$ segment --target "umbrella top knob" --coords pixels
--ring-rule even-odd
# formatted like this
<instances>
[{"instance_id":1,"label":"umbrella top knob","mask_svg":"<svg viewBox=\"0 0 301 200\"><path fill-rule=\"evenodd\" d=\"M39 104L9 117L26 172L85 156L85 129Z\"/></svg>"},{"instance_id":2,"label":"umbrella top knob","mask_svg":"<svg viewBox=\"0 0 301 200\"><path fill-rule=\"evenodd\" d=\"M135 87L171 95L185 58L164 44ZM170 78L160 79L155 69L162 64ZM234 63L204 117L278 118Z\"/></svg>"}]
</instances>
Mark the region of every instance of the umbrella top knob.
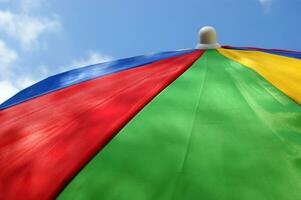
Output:
<instances>
[{"instance_id":1,"label":"umbrella top knob","mask_svg":"<svg viewBox=\"0 0 301 200\"><path fill-rule=\"evenodd\" d=\"M214 28L210 26L206 26L202 28L201 28L199 32L199 35L200 41L197 45L196 48L199 49L213 49L220 48L220 44L218 43L217 42L217 36L215 28Z\"/></svg>"}]
</instances>

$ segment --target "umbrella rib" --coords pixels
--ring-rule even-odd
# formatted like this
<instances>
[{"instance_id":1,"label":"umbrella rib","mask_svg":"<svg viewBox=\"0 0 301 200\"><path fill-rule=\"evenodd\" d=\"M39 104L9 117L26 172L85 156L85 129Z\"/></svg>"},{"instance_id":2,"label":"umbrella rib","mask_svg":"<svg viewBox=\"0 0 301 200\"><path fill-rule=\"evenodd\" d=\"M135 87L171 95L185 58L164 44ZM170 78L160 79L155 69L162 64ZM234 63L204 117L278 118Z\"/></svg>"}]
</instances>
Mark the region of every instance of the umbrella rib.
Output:
<instances>
[{"instance_id":1,"label":"umbrella rib","mask_svg":"<svg viewBox=\"0 0 301 200\"><path fill-rule=\"evenodd\" d=\"M180 169L177 175L176 186L177 187L178 182L180 174L183 174L185 166L186 160L187 162L188 152L189 154L192 139L193 131L195 127L195 124L197 116L197 112L199 108L202 94L203 94L204 85L206 80L208 68L207 57L207 55L203 54L202 57L204 63L205 61L205 67L203 77L203 81L201 81L198 98L196 107L195 108L193 115L194 116L193 119L191 126L190 132L189 133L189 137L187 147L184 156L183 161L181 165ZM175 198L175 190L174 189L171 200Z\"/></svg>"}]
</instances>

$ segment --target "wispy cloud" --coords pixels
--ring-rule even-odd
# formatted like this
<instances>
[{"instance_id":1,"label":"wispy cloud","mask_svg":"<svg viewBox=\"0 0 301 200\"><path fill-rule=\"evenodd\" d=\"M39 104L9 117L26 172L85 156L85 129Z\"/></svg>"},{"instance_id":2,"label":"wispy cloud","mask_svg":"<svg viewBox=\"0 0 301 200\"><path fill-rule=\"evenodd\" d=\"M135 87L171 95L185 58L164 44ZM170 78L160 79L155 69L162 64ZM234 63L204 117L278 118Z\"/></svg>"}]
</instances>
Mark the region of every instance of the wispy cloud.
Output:
<instances>
[{"instance_id":1,"label":"wispy cloud","mask_svg":"<svg viewBox=\"0 0 301 200\"><path fill-rule=\"evenodd\" d=\"M82 66L86 66L88 65L100 63L109 61L113 59L114 58L110 56L96 51L88 51L88 56L85 58L78 59L74 60L71 64L73 66L79 67Z\"/></svg>"},{"instance_id":2,"label":"wispy cloud","mask_svg":"<svg viewBox=\"0 0 301 200\"><path fill-rule=\"evenodd\" d=\"M5 81L0 81L0 90L1 88L0 97L0 103L4 101L19 91L18 90L15 86L14 87L11 83L11 82L4 80Z\"/></svg>"},{"instance_id":3,"label":"wispy cloud","mask_svg":"<svg viewBox=\"0 0 301 200\"><path fill-rule=\"evenodd\" d=\"M56 31L60 29L61 25L58 20L44 17L43 18L39 17L33 17L29 15L22 13L14 13L7 11L0 11L0 30L5 33L9 36L13 38L18 40L23 48L28 50L35 45L37 45L39 37L44 33L52 31Z\"/></svg>"},{"instance_id":4,"label":"wispy cloud","mask_svg":"<svg viewBox=\"0 0 301 200\"><path fill-rule=\"evenodd\" d=\"M6 77L10 75L10 70L11 64L15 62L16 61L18 57L17 53L13 50L7 47L6 43L4 41L0 40L0 72L1 70L0 77L0 103L17 92L18 90L10 81L6 80L4 80L8 78Z\"/></svg>"},{"instance_id":5,"label":"wispy cloud","mask_svg":"<svg viewBox=\"0 0 301 200\"><path fill-rule=\"evenodd\" d=\"M27 50L31 50L39 46L41 38L44 34L59 30L61 27L61 23L57 17L50 17L46 15L41 16L39 15L35 15L34 9L39 8L45 0L18 0L17 5L18 9L13 10L9 9L5 10L0 10L0 84L0 103L2 102L20 90L32 84L43 77L48 76L44 73L48 72L44 65L36 67L36 74L26 74L24 70L21 70L25 67L19 64L22 60L23 56L27 56ZM7 3L7 5L14 2L7 0L0 0L0 3ZM14 49L10 47L9 43L15 43L16 40L18 45L14 45Z\"/></svg>"},{"instance_id":6,"label":"wispy cloud","mask_svg":"<svg viewBox=\"0 0 301 200\"><path fill-rule=\"evenodd\" d=\"M23 69L25 65L19 66L25 56L30 55L28 50L33 50L45 41L42 40L45 34L55 32L61 29L62 25L58 17L52 16L48 16L46 12L43 16L39 15L35 15L35 10L38 10L47 1L43 0L19 0L18 10L0 10L0 38L0 59L0 104L7 99L19 91L48 76L54 71L45 65L35 66L35 73L26 73ZM96 51L87 51L86 56L72 60L68 67L57 67L56 73L69 70L74 68L108 61L114 59L110 56ZM2 2L6 1L8 4L13 1L7 0L0 0ZM13 43L14 49L8 44ZM5 35L6 42L3 37ZM17 41L17 46L14 42Z\"/></svg>"},{"instance_id":7,"label":"wispy cloud","mask_svg":"<svg viewBox=\"0 0 301 200\"><path fill-rule=\"evenodd\" d=\"M257 0L261 5L263 8L265 12L269 12L271 8L272 4L272 1L274 0Z\"/></svg>"},{"instance_id":8,"label":"wispy cloud","mask_svg":"<svg viewBox=\"0 0 301 200\"><path fill-rule=\"evenodd\" d=\"M7 47L6 43L2 40L0 40L0 70L4 70L8 68L11 64L17 60L18 56L18 54L13 50Z\"/></svg>"},{"instance_id":9,"label":"wispy cloud","mask_svg":"<svg viewBox=\"0 0 301 200\"><path fill-rule=\"evenodd\" d=\"M19 56L15 50L9 48L3 40L0 40L0 93L0 103L1 103L8 98L16 93L20 90L34 83L35 81L32 77L28 76L20 76L15 74L14 72L15 66L19 58Z\"/></svg>"}]
</instances>

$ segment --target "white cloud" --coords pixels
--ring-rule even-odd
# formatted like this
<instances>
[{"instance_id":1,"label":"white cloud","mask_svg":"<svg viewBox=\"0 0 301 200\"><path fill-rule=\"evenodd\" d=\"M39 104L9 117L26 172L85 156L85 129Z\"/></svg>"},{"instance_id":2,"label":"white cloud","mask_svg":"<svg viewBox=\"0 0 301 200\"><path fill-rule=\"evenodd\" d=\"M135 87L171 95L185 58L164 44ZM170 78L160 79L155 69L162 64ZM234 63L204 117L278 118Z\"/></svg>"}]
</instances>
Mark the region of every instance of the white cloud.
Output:
<instances>
[{"instance_id":1,"label":"white cloud","mask_svg":"<svg viewBox=\"0 0 301 200\"><path fill-rule=\"evenodd\" d=\"M109 61L113 59L111 56L94 51L90 51L88 52L88 56L87 58L77 59L79 60L74 60L71 65L77 67L90 65L100 63Z\"/></svg>"},{"instance_id":2,"label":"white cloud","mask_svg":"<svg viewBox=\"0 0 301 200\"><path fill-rule=\"evenodd\" d=\"M257 0L262 6L265 12L266 12L270 11L272 3L272 0Z\"/></svg>"},{"instance_id":3,"label":"white cloud","mask_svg":"<svg viewBox=\"0 0 301 200\"><path fill-rule=\"evenodd\" d=\"M13 65L15 65L18 59L18 54L13 50L8 48L4 41L0 40L0 103L1 103L18 92L20 90L31 85L35 82L31 77L21 76L19 76L14 73L14 69L15 69Z\"/></svg>"},{"instance_id":4,"label":"white cloud","mask_svg":"<svg viewBox=\"0 0 301 200\"><path fill-rule=\"evenodd\" d=\"M30 78L32 77L14 77L14 79L7 78L9 79L0 80L0 104L2 103L17 93L21 90L32 85L37 82L34 80Z\"/></svg>"},{"instance_id":5,"label":"white cloud","mask_svg":"<svg viewBox=\"0 0 301 200\"><path fill-rule=\"evenodd\" d=\"M9 79L5 80L0 80L0 104L4 102L4 101L8 99L21 90L32 85L38 81L32 79L31 77L22 76L20 77L14 77L13 81Z\"/></svg>"},{"instance_id":6,"label":"white cloud","mask_svg":"<svg viewBox=\"0 0 301 200\"><path fill-rule=\"evenodd\" d=\"M0 40L0 103L7 99L13 95L18 92L18 88L15 87L9 79L9 78L12 74L11 69L11 65L16 62L18 58L18 54L13 50L7 47L6 43L4 41Z\"/></svg>"},{"instance_id":7,"label":"white cloud","mask_svg":"<svg viewBox=\"0 0 301 200\"><path fill-rule=\"evenodd\" d=\"M51 17L43 15L43 16L35 14L39 7L43 6L46 0L18 0L17 10L0 10L0 33L2 37L6 33L6 41L0 39L0 103L4 101L19 91L33 84L38 80L49 75L49 71L47 67L43 65L36 67L34 73L25 72L25 70L21 70L25 67L24 65L20 66L23 57L28 55L26 51L18 54L17 50L30 50L35 47L47 46L47 43L40 39L47 33L59 30L61 28L61 24L57 17ZM18 41L20 45L14 46L18 49L16 50L7 47L13 42L12 40ZM12 2L9 0L0 0L0 3L5 2Z\"/></svg>"},{"instance_id":8,"label":"white cloud","mask_svg":"<svg viewBox=\"0 0 301 200\"><path fill-rule=\"evenodd\" d=\"M25 66L20 67L20 63L22 63L23 56L27 56L29 52L20 50L30 50L36 47L41 47L48 44L41 38L47 33L60 30L62 26L58 18L46 16L36 15L38 9L47 2L44 0L19 0L18 9L16 10L0 10L0 34L6 34L7 41L0 40L0 104L19 91L33 84L39 80L46 77L55 72L45 65L38 66L34 69L34 73L24 72L27 70L22 70ZM72 61L70 66L66 68L60 68L60 70L69 70L75 67L84 66L108 61L113 59L112 57L96 51L88 51L87 56L82 58L76 59ZM15 46L17 50L11 49L8 44L11 39L19 42L17 46ZM8 2L11 0L0 0L0 2Z\"/></svg>"},{"instance_id":9,"label":"white cloud","mask_svg":"<svg viewBox=\"0 0 301 200\"><path fill-rule=\"evenodd\" d=\"M0 103L4 102L7 99L18 92L18 89L12 85L9 81L0 81Z\"/></svg>"},{"instance_id":10,"label":"white cloud","mask_svg":"<svg viewBox=\"0 0 301 200\"><path fill-rule=\"evenodd\" d=\"M10 11L0 11L0 29L8 35L20 41L21 45L24 49L29 49L34 45L38 45L38 39L43 33L51 31L55 31L59 30L61 26L60 22L55 19L34 17L23 13L19 14L13 13Z\"/></svg>"},{"instance_id":11,"label":"white cloud","mask_svg":"<svg viewBox=\"0 0 301 200\"><path fill-rule=\"evenodd\" d=\"M0 69L2 72L9 67L9 65L16 61L18 57L18 54L13 50L8 48L5 43L4 41L0 40Z\"/></svg>"}]
</instances>

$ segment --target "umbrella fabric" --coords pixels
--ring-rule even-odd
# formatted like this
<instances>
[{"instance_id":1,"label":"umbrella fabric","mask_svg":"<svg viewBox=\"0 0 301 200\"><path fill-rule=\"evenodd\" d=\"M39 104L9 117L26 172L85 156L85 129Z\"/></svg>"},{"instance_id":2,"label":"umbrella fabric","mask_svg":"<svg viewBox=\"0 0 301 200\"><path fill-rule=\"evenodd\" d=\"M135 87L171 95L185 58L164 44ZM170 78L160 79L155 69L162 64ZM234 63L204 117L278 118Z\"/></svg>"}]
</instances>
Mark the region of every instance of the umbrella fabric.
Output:
<instances>
[{"instance_id":1,"label":"umbrella fabric","mask_svg":"<svg viewBox=\"0 0 301 200\"><path fill-rule=\"evenodd\" d=\"M54 81L58 86L47 88L47 84L43 81L25 90L1 105L0 118L0 194L6 199L46 199L53 198L59 194L58 199L250 199L297 199L301 198L299 179L301 175L301 163L298 153L300 149L301 120L300 93L300 59L289 58L271 53L248 50L232 50L224 49L200 51L192 50L169 52L169 56L158 58L143 64L143 58L140 63L129 68L124 68L106 73L94 74L89 67L79 69L80 73L90 75L81 80L82 75L60 77ZM100 64L100 69L111 64ZM95 64L93 70L100 71ZM68 80L57 84L57 80ZM285 52L290 55L299 52ZM43 88L38 93L36 88Z\"/></svg>"},{"instance_id":2,"label":"umbrella fabric","mask_svg":"<svg viewBox=\"0 0 301 200\"><path fill-rule=\"evenodd\" d=\"M111 62L108 62L89 66L65 72L48 78L30 87L25 89L13 97L6 101L0 106L0 110L34 98L61 89L86 81L90 80L121 71L145 65L162 59L184 54L194 51L192 50L186 50L184 51L180 51L164 52L156 54L151 54L122 59Z\"/></svg>"},{"instance_id":3,"label":"umbrella fabric","mask_svg":"<svg viewBox=\"0 0 301 200\"><path fill-rule=\"evenodd\" d=\"M199 51L184 51L184 55L174 56L172 52L172 57L139 67L82 82L40 96L2 110L0 114L1 127L0 134L0 194L6 199L43 199L53 198L90 158L112 138L124 124L163 89L186 70L203 52ZM45 83L42 81L32 87L37 88ZM92 68L86 68L84 74L94 74L89 72ZM63 76L63 80L69 80L67 76ZM19 94L12 98L18 99ZM26 90L31 91L31 87Z\"/></svg>"},{"instance_id":4,"label":"umbrella fabric","mask_svg":"<svg viewBox=\"0 0 301 200\"><path fill-rule=\"evenodd\" d=\"M291 51L287 50L275 49L265 49L261 48L247 47L237 47L227 46L223 46L223 48L229 49L244 50L248 50L259 51L274 54L284 56L295 58L301 59L301 52Z\"/></svg>"},{"instance_id":5,"label":"umbrella fabric","mask_svg":"<svg viewBox=\"0 0 301 200\"><path fill-rule=\"evenodd\" d=\"M301 197L300 189L301 185L299 179L301 174L299 156L301 136L301 107L253 71L240 64L221 55L213 50L208 51L185 73L170 86L160 94L127 125L73 180L61 194L58 199L94 199L98 198L109 199L236 199L297 199Z\"/></svg>"},{"instance_id":6,"label":"umbrella fabric","mask_svg":"<svg viewBox=\"0 0 301 200\"><path fill-rule=\"evenodd\" d=\"M258 73L274 85L284 93L293 99L301 105L301 83L300 85L301 77L301 73L300 69L301 65L301 60L297 60L287 57L281 57L261 52L256 52L229 50L220 49L219 52L223 55L240 63L250 68Z\"/></svg>"}]
</instances>

